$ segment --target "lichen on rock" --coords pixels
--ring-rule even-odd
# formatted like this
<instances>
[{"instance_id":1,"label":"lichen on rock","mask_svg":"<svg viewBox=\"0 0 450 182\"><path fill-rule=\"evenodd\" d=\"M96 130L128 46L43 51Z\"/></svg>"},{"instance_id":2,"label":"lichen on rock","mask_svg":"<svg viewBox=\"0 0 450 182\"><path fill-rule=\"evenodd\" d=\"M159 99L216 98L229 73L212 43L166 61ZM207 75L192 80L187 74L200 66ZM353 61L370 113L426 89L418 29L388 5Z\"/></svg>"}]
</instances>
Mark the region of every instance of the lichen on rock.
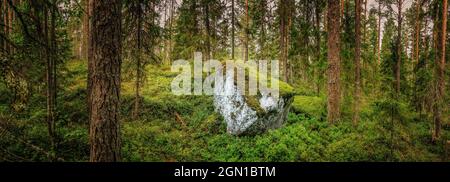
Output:
<instances>
[{"instance_id":1,"label":"lichen on rock","mask_svg":"<svg viewBox=\"0 0 450 182\"><path fill-rule=\"evenodd\" d=\"M264 132L270 129L274 129L282 126L286 118L293 100L294 89L288 84L279 80L279 97L275 98L269 94L265 94L260 92L256 95L241 94L240 88L236 85L236 81L233 75L226 75L225 78L223 87L215 90L214 99L215 109L222 115L227 126L227 132L234 135L251 135Z\"/></svg>"}]
</instances>

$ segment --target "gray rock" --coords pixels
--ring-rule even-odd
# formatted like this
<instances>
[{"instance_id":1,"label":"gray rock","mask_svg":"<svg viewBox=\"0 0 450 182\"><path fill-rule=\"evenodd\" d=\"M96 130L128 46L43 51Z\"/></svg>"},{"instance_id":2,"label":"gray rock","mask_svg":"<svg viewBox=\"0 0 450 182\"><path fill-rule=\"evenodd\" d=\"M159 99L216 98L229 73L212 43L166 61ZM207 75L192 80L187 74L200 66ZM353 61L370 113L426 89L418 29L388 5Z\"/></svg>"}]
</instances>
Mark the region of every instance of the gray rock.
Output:
<instances>
[{"instance_id":1,"label":"gray rock","mask_svg":"<svg viewBox=\"0 0 450 182\"><path fill-rule=\"evenodd\" d=\"M214 104L217 112L222 115L227 126L227 132L234 135L252 135L262 133L270 129L280 128L284 123L289 112L290 107L293 100L293 95L280 95L279 99L275 99L271 96L263 95L260 93L256 96L249 96L241 95L238 87L234 84L235 82L232 76L227 76L224 83L224 87L216 89L214 93Z\"/></svg>"}]
</instances>

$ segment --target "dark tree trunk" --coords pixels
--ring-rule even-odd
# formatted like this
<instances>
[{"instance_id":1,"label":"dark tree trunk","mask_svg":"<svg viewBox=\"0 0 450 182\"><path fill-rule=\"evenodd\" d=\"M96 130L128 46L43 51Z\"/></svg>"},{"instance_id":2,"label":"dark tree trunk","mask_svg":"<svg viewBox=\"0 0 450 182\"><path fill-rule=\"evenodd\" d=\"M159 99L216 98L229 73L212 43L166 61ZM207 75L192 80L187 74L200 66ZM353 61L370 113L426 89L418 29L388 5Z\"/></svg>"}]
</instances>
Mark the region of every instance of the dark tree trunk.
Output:
<instances>
[{"instance_id":1,"label":"dark tree trunk","mask_svg":"<svg viewBox=\"0 0 450 182\"><path fill-rule=\"evenodd\" d=\"M56 51L54 48L55 44L55 19L54 21L55 16L54 7L46 5L44 5L44 23L43 21L44 28L43 37L45 41L45 48L46 66L47 100L47 123L49 136L50 140L51 148L54 152L56 143L55 140L55 123L56 115L55 111L56 105L56 96L55 73L56 72L55 65L55 60L56 56L54 55Z\"/></svg>"},{"instance_id":2,"label":"dark tree trunk","mask_svg":"<svg viewBox=\"0 0 450 182\"><path fill-rule=\"evenodd\" d=\"M109 161L121 161L121 149L120 132L119 113L120 91L121 77L120 79L121 68L121 0L112 0L108 1L96 0L92 0L91 6L92 10L90 32L91 37L92 61L92 74L90 79L92 83L90 92L91 98L90 109L91 113L90 122L90 161L94 162Z\"/></svg>"},{"instance_id":3,"label":"dark tree trunk","mask_svg":"<svg viewBox=\"0 0 450 182\"><path fill-rule=\"evenodd\" d=\"M328 41L328 74L327 72L328 80L328 85L327 92L328 90L327 107L328 111L327 118L330 123L334 123L340 120L340 10L339 1L333 0L328 0L328 17L327 21Z\"/></svg>"}]
</instances>

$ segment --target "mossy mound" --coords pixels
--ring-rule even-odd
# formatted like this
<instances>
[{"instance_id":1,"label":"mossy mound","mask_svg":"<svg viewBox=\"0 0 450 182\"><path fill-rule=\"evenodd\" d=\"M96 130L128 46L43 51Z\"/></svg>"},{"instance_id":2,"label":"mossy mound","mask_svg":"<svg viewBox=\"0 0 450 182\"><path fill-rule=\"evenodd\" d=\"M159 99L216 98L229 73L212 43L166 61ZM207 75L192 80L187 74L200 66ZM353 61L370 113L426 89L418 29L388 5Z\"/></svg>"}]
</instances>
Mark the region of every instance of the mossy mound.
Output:
<instances>
[{"instance_id":1,"label":"mossy mound","mask_svg":"<svg viewBox=\"0 0 450 182\"><path fill-rule=\"evenodd\" d=\"M308 116L309 117L313 117L319 119L323 118L325 116L326 106L326 101L324 98L315 96L295 96L292 105L292 111L299 114L304 114Z\"/></svg>"}]
</instances>

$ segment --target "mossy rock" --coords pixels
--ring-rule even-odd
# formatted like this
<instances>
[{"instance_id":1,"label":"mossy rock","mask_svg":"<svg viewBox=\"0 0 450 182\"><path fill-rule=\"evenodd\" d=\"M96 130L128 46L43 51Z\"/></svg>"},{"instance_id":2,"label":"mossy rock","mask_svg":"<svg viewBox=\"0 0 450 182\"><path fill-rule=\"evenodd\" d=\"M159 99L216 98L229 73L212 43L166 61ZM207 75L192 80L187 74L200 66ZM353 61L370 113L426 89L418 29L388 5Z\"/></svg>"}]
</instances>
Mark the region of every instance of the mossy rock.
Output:
<instances>
[{"instance_id":1,"label":"mossy rock","mask_svg":"<svg viewBox=\"0 0 450 182\"><path fill-rule=\"evenodd\" d=\"M293 112L301 114L304 114L310 117L313 117L319 119L323 117L324 117L326 109L326 101L324 98L315 96L295 96L292 104L292 108Z\"/></svg>"}]
</instances>

